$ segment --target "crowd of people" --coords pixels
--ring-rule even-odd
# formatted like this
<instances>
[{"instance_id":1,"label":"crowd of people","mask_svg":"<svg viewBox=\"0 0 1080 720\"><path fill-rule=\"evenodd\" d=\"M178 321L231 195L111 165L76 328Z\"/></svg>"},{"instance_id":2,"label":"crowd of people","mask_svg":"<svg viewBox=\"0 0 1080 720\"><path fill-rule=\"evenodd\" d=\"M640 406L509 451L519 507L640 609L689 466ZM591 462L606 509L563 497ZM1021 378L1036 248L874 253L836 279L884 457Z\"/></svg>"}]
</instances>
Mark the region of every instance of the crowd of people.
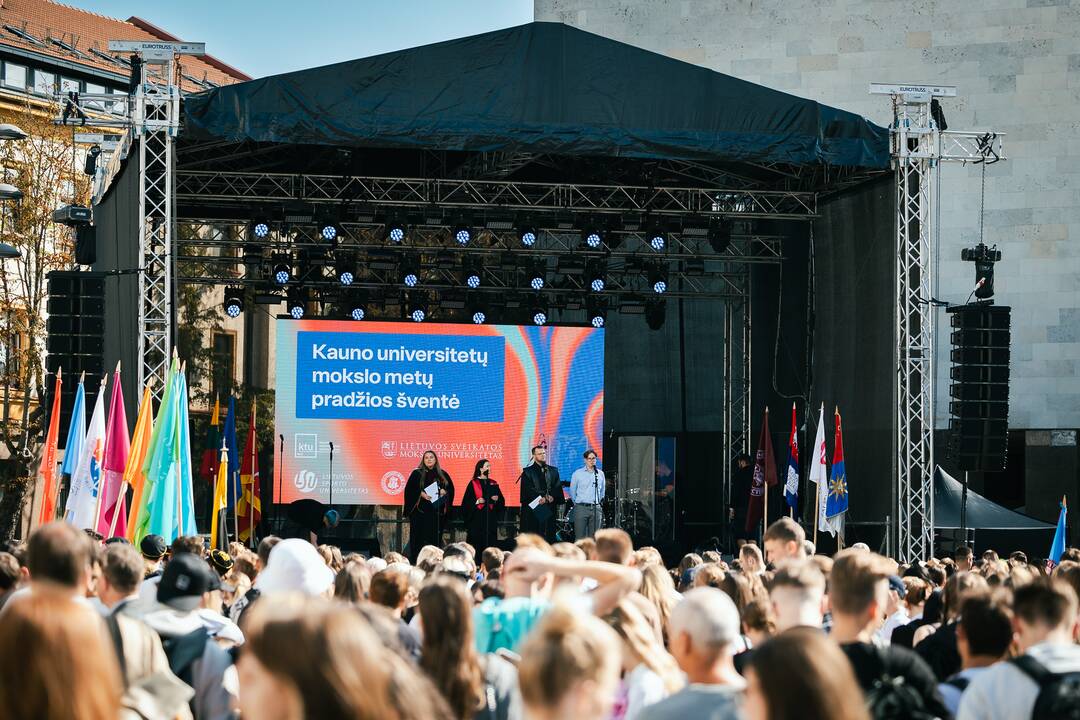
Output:
<instances>
[{"instance_id":1,"label":"crowd of people","mask_svg":"<svg viewBox=\"0 0 1080 720\"><path fill-rule=\"evenodd\" d=\"M857 545L831 556L818 555L798 524L785 517L766 529L761 547L750 542L728 559L716 552L690 553L669 569L655 547L634 548L627 532L608 528L576 543L549 543L537 535L520 535L512 552L457 543L419 548L414 564L398 552L371 558L299 539L263 538L256 551L240 546L208 552L199 538L146 536L137 548L121 538L103 542L60 521L44 525L0 555L0 707L10 720L220 719L297 720L302 718L544 720L728 720L951 718L970 720L1077 717L1080 712L1080 550L1070 549L1052 571L1016 552L1005 559L990 550L977 557L965 546L949 557L903 565Z\"/></svg>"}]
</instances>

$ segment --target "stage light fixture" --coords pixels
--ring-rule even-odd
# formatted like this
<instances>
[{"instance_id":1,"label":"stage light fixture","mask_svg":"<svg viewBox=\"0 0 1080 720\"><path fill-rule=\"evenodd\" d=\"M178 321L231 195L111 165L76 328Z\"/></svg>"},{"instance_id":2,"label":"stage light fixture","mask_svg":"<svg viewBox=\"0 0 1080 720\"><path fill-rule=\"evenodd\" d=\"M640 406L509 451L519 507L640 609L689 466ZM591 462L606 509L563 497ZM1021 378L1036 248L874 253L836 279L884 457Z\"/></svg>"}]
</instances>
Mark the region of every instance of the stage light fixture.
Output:
<instances>
[{"instance_id":1,"label":"stage light fixture","mask_svg":"<svg viewBox=\"0 0 1080 720\"><path fill-rule=\"evenodd\" d=\"M973 262L975 266L976 281L972 293L977 299L984 300L992 298L994 294L994 265L1001 260L1001 252L994 246L989 248L981 241L975 248L962 248L961 259L966 262Z\"/></svg>"},{"instance_id":2,"label":"stage light fixture","mask_svg":"<svg viewBox=\"0 0 1080 720\"><path fill-rule=\"evenodd\" d=\"M647 272L648 283L653 292L657 294L664 294L667 290L667 277L666 268L656 264L649 264Z\"/></svg>"},{"instance_id":3,"label":"stage light fixture","mask_svg":"<svg viewBox=\"0 0 1080 720\"><path fill-rule=\"evenodd\" d=\"M600 293L604 291L606 286L605 279L605 269L603 263L598 259L594 258L587 262L585 272L585 281L590 290L595 293Z\"/></svg>"},{"instance_id":4,"label":"stage light fixture","mask_svg":"<svg viewBox=\"0 0 1080 720\"><path fill-rule=\"evenodd\" d=\"M340 228L335 222L324 222L320 225L319 232L320 239L329 244L337 244L340 234Z\"/></svg>"},{"instance_id":5,"label":"stage light fixture","mask_svg":"<svg viewBox=\"0 0 1080 720\"><path fill-rule=\"evenodd\" d=\"M600 229L595 227L587 227L581 231L581 239L584 244L591 249L599 249L603 243L604 237Z\"/></svg>"},{"instance_id":6,"label":"stage light fixture","mask_svg":"<svg viewBox=\"0 0 1080 720\"><path fill-rule=\"evenodd\" d=\"M292 262L290 256L284 253L274 253L272 256L272 276L274 283L280 286L286 285L292 278Z\"/></svg>"},{"instance_id":7,"label":"stage light fixture","mask_svg":"<svg viewBox=\"0 0 1080 720\"><path fill-rule=\"evenodd\" d=\"M289 313L293 318L298 320L303 318L305 314L307 301L307 292L301 288L290 288L287 294L287 308Z\"/></svg>"},{"instance_id":8,"label":"stage light fixture","mask_svg":"<svg viewBox=\"0 0 1080 720\"><path fill-rule=\"evenodd\" d=\"M420 282L420 272L418 260L414 257L410 256L402 257L401 264L401 281L407 287L412 288L417 286Z\"/></svg>"},{"instance_id":9,"label":"stage light fixture","mask_svg":"<svg viewBox=\"0 0 1080 720\"><path fill-rule=\"evenodd\" d=\"M653 330L658 330L663 326L666 316L666 300L657 298L648 301L645 306L644 314L648 327Z\"/></svg>"},{"instance_id":10,"label":"stage light fixture","mask_svg":"<svg viewBox=\"0 0 1080 720\"><path fill-rule=\"evenodd\" d=\"M258 240L264 240L270 235L270 225L267 220L260 218L252 221L249 225L249 229L251 237Z\"/></svg>"},{"instance_id":11,"label":"stage light fixture","mask_svg":"<svg viewBox=\"0 0 1080 720\"><path fill-rule=\"evenodd\" d=\"M356 262L352 255L342 255L337 258L335 262L335 274L340 285L347 287L352 285L356 278Z\"/></svg>"},{"instance_id":12,"label":"stage light fixture","mask_svg":"<svg viewBox=\"0 0 1080 720\"><path fill-rule=\"evenodd\" d=\"M463 247L468 245L473 238L472 229L465 224L454 226L452 233L454 240Z\"/></svg>"},{"instance_id":13,"label":"stage light fixture","mask_svg":"<svg viewBox=\"0 0 1080 720\"><path fill-rule=\"evenodd\" d=\"M708 241L714 252L719 254L724 252L730 247L732 236L732 229L731 222L725 218L714 218L710 221L707 233Z\"/></svg>"},{"instance_id":14,"label":"stage light fixture","mask_svg":"<svg viewBox=\"0 0 1080 720\"><path fill-rule=\"evenodd\" d=\"M530 266L528 276L529 285L533 290L538 291L542 290L545 286L546 264L543 260L534 263Z\"/></svg>"},{"instance_id":15,"label":"stage light fixture","mask_svg":"<svg viewBox=\"0 0 1080 720\"><path fill-rule=\"evenodd\" d=\"M655 251L660 252L664 250L667 244L667 236L665 232L656 228L652 228L647 232L648 244Z\"/></svg>"},{"instance_id":16,"label":"stage light fixture","mask_svg":"<svg viewBox=\"0 0 1080 720\"><path fill-rule=\"evenodd\" d=\"M367 309L361 294L355 290L350 292L345 305L349 312L349 316L356 321L363 321L367 316Z\"/></svg>"},{"instance_id":17,"label":"stage light fixture","mask_svg":"<svg viewBox=\"0 0 1080 720\"><path fill-rule=\"evenodd\" d=\"M392 222L387 224L385 228L384 239L396 244L400 244L405 240L406 234L406 229L403 223Z\"/></svg>"},{"instance_id":18,"label":"stage light fixture","mask_svg":"<svg viewBox=\"0 0 1080 720\"><path fill-rule=\"evenodd\" d=\"M523 246L528 247L534 246L538 238L537 228L530 226L519 228L518 235L519 240Z\"/></svg>"},{"instance_id":19,"label":"stage light fixture","mask_svg":"<svg viewBox=\"0 0 1080 720\"><path fill-rule=\"evenodd\" d=\"M548 319L547 309L541 300L537 299L532 306L530 311L533 324L538 326L542 326L546 324Z\"/></svg>"},{"instance_id":20,"label":"stage light fixture","mask_svg":"<svg viewBox=\"0 0 1080 720\"><path fill-rule=\"evenodd\" d=\"M606 305L601 299L595 297L591 297L586 299L586 310L588 319L591 325L596 328L601 328L605 326L607 310Z\"/></svg>"},{"instance_id":21,"label":"stage light fixture","mask_svg":"<svg viewBox=\"0 0 1080 720\"><path fill-rule=\"evenodd\" d=\"M465 255L462 260L464 283L470 289L476 289L480 287L482 281L481 268L481 263L477 257L470 255Z\"/></svg>"},{"instance_id":22,"label":"stage light fixture","mask_svg":"<svg viewBox=\"0 0 1080 720\"><path fill-rule=\"evenodd\" d=\"M242 288L226 288L224 292L224 300L223 305L226 315L231 318L237 318L242 314L244 305L244 292Z\"/></svg>"}]
</instances>

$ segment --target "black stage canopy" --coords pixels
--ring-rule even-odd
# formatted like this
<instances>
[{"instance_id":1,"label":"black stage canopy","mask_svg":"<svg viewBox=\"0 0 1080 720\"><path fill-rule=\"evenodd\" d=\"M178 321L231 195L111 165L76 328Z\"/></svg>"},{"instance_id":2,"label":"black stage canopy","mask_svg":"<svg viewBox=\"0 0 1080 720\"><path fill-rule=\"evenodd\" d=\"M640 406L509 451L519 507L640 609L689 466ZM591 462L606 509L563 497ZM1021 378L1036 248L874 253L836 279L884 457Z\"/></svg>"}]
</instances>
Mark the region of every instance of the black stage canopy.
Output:
<instances>
[{"instance_id":1,"label":"black stage canopy","mask_svg":"<svg viewBox=\"0 0 1080 720\"><path fill-rule=\"evenodd\" d=\"M561 24L536 22L526 25L347 62L240 83L188 97L184 102L185 143L203 144L230 143L452 151L534 153L575 156L854 168L881 170L889 167L888 132L858 115L770 89Z\"/></svg>"},{"instance_id":2,"label":"black stage canopy","mask_svg":"<svg viewBox=\"0 0 1080 720\"><path fill-rule=\"evenodd\" d=\"M966 527L976 530L1054 530L1056 526L1001 506L969 489L967 494ZM937 529L960 529L962 488L962 484L938 467L934 479L934 524Z\"/></svg>"}]
</instances>

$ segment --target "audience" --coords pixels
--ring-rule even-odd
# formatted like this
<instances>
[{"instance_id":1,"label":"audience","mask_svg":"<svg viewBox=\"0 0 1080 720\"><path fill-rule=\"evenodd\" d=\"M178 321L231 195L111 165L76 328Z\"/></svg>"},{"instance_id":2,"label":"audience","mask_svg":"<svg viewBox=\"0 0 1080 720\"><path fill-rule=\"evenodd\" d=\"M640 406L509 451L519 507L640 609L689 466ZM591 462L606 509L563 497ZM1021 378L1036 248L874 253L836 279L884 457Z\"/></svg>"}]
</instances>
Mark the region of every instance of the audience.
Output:
<instances>
[{"instance_id":1,"label":"audience","mask_svg":"<svg viewBox=\"0 0 1080 720\"><path fill-rule=\"evenodd\" d=\"M958 712L961 696L970 683L988 668L1007 657L1013 640L1012 614L1005 597L1000 593L996 595L986 593L968 597L963 603L960 620L957 627L957 644L961 660L961 670L939 685L939 689L950 712L954 715Z\"/></svg>"},{"instance_id":2,"label":"audience","mask_svg":"<svg viewBox=\"0 0 1080 720\"><path fill-rule=\"evenodd\" d=\"M782 517L770 525L765 532L763 541L767 560L777 567L782 563L789 560L800 560L805 559L805 547L806 535L802 527L790 517Z\"/></svg>"},{"instance_id":3,"label":"audience","mask_svg":"<svg viewBox=\"0 0 1080 720\"><path fill-rule=\"evenodd\" d=\"M682 687L684 683L680 670L674 659L668 653L645 617L631 599L627 598L620 602L605 619L616 632L620 639L623 677L612 718L616 720L636 720L644 708L661 700Z\"/></svg>"}]
</instances>

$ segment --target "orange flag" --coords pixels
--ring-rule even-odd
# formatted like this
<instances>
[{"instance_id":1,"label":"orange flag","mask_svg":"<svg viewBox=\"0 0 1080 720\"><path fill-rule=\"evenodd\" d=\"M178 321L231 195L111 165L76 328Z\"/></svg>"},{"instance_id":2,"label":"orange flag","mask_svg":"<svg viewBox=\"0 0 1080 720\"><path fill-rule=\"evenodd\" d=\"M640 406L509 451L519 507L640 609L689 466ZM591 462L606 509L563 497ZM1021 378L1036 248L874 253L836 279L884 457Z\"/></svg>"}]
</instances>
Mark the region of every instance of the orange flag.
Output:
<instances>
[{"instance_id":1,"label":"orange flag","mask_svg":"<svg viewBox=\"0 0 1080 720\"><path fill-rule=\"evenodd\" d=\"M56 474L56 457L58 450L58 438L61 404L62 368L58 368L55 381L53 400L43 454L39 471L43 481L43 495L38 522L40 524L51 522L55 517L57 495Z\"/></svg>"},{"instance_id":2,"label":"orange flag","mask_svg":"<svg viewBox=\"0 0 1080 720\"><path fill-rule=\"evenodd\" d=\"M129 540L134 541L137 515L141 502L145 481L143 466L151 435L152 427L152 403L149 382L144 390L123 476L123 483L133 488L133 496L127 526L127 536Z\"/></svg>"}]
</instances>

